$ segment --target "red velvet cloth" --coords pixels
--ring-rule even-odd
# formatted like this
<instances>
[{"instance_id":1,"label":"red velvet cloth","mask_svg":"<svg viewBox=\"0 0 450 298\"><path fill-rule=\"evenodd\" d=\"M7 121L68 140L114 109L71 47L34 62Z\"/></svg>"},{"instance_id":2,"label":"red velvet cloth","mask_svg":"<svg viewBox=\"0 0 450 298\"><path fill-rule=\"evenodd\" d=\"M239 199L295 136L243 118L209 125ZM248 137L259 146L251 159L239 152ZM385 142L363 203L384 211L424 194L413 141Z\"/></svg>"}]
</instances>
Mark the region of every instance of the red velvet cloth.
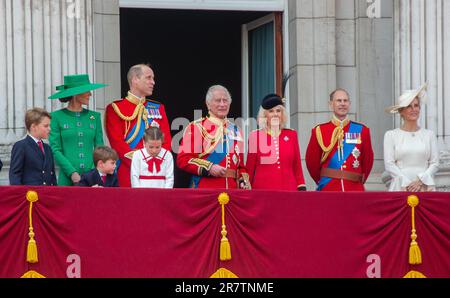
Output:
<instances>
[{"instance_id":1,"label":"red velvet cloth","mask_svg":"<svg viewBox=\"0 0 450 298\"><path fill-rule=\"evenodd\" d=\"M411 209L406 203L407 193L333 193L311 192L229 191L230 202L226 207L226 225L231 246L232 261L219 262L219 250L221 223L221 209L217 200L220 190L203 190L181 189L170 190L113 188L19 187L0 187L0 277L19 277L28 270L34 270L48 277L66 277L67 255L76 254L81 257L81 277L209 277L221 266L242 277L366 277L367 255L376 254L380 256L382 277L401 277L414 268L429 277L450 277L450 201L446 193L424 193L419 195L420 204L416 209L416 224L419 244L423 257L423 264L413 268L407 263L411 231ZM33 223L39 256L38 264L26 264L26 250L28 239L28 201L24 198L29 189L37 191L40 200L33 206Z\"/></svg>"}]
</instances>

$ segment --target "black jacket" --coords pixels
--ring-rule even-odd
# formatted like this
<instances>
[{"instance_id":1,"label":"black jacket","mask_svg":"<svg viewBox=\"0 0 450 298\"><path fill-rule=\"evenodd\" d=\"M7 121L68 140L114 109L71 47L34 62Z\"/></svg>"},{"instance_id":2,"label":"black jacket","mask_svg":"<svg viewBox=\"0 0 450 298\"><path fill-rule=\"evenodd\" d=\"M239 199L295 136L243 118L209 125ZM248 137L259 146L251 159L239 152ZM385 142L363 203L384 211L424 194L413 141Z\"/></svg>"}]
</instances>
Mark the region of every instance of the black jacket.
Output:
<instances>
[{"instance_id":1,"label":"black jacket","mask_svg":"<svg viewBox=\"0 0 450 298\"><path fill-rule=\"evenodd\" d=\"M28 135L26 138L15 143L11 152L11 160L9 174L10 185L45 185L49 186L58 184L57 183L55 172L55 166L52 151L49 145L44 143L43 145L45 154L43 154L37 143Z\"/></svg>"},{"instance_id":2,"label":"black jacket","mask_svg":"<svg viewBox=\"0 0 450 298\"><path fill-rule=\"evenodd\" d=\"M103 182L97 169L93 169L88 172L82 174L81 179L77 186L90 186L88 187L95 185L107 187L118 187L118 179L116 174L108 174L106 177L106 181L104 185Z\"/></svg>"}]
</instances>

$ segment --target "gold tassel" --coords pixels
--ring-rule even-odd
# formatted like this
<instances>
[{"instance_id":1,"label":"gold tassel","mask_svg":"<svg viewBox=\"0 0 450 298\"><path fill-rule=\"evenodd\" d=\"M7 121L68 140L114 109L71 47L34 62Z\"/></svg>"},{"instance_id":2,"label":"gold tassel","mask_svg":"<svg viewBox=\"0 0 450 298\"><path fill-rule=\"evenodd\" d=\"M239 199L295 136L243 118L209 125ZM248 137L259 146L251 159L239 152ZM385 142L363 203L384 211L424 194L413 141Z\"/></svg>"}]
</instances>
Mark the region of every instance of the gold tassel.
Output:
<instances>
[{"instance_id":1,"label":"gold tassel","mask_svg":"<svg viewBox=\"0 0 450 298\"><path fill-rule=\"evenodd\" d=\"M42 275L35 271L31 270L32 271L29 271L22 275L21 278L44 278L46 277Z\"/></svg>"},{"instance_id":2,"label":"gold tassel","mask_svg":"<svg viewBox=\"0 0 450 298\"><path fill-rule=\"evenodd\" d=\"M414 195L410 195L409 197L408 195L408 204L411 208L412 216L412 223L411 240L409 251L409 264L414 265L418 265L422 263L422 256L420 248L417 242L417 237L415 223L415 207L418 206L419 202L419 198L418 197Z\"/></svg>"},{"instance_id":3,"label":"gold tassel","mask_svg":"<svg viewBox=\"0 0 450 298\"><path fill-rule=\"evenodd\" d=\"M411 271L407 273L403 278L426 278L426 276L421 273L417 271Z\"/></svg>"},{"instance_id":4,"label":"gold tassel","mask_svg":"<svg viewBox=\"0 0 450 298\"><path fill-rule=\"evenodd\" d=\"M28 235L30 239L29 238L27 249L27 262L30 263L37 263L38 261L38 255L37 246L36 242L34 238L35 234L33 229L32 220L32 211L33 203L38 201L38 196L36 192L34 191L28 191L26 195L27 200L30 202L29 209L29 231Z\"/></svg>"},{"instance_id":5,"label":"gold tassel","mask_svg":"<svg viewBox=\"0 0 450 298\"><path fill-rule=\"evenodd\" d=\"M225 222L225 205L229 203L229 198L228 194L224 193L221 193L218 198L218 200L221 206L222 216L222 228L221 233L222 237L220 245L220 260L222 261L226 261L231 260L231 247L229 241L226 236L227 234Z\"/></svg>"},{"instance_id":6,"label":"gold tassel","mask_svg":"<svg viewBox=\"0 0 450 298\"><path fill-rule=\"evenodd\" d=\"M237 278L239 277L232 272L224 268L219 268L214 274L209 277L212 278Z\"/></svg>"}]
</instances>

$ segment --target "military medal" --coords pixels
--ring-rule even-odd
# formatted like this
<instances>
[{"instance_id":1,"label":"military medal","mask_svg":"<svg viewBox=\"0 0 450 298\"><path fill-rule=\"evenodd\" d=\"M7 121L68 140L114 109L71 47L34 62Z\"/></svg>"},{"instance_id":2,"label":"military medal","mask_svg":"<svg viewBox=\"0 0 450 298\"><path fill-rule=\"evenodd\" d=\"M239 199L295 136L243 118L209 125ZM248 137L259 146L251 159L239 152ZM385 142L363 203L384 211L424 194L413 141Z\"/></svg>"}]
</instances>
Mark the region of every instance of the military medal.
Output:
<instances>
[{"instance_id":1,"label":"military medal","mask_svg":"<svg viewBox=\"0 0 450 298\"><path fill-rule=\"evenodd\" d=\"M236 154L234 154L232 159L233 159L234 164L237 165L238 161L238 158Z\"/></svg>"},{"instance_id":2,"label":"military medal","mask_svg":"<svg viewBox=\"0 0 450 298\"><path fill-rule=\"evenodd\" d=\"M234 150L235 148L235 153L238 154L240 153L239 147L236 143Z\"/></svg>"},{"instance_id":3,"label":"military medal","mask_svg":"<svg viewBox=\"0 0 450 298\"><path fill-rule=\"evenodd\" d=\"M149 125L153 127L158 127L159 128L160 127L159 123L155 122L157 121L151 121L153 122Z\"/></svg>"},{"instance_id":4,"label":"military medal","mask_svg":"<svg viewBox=\"0 0 450 298\"><path fill-rule=\"evenodd\" d=\"M355 161L353 163L353 168L357 169L360 165L360 163L358 159L361 155L361 153L359 149L355 147L352 152L352 154L355 159Z\"/></svg>"}]
</instances>

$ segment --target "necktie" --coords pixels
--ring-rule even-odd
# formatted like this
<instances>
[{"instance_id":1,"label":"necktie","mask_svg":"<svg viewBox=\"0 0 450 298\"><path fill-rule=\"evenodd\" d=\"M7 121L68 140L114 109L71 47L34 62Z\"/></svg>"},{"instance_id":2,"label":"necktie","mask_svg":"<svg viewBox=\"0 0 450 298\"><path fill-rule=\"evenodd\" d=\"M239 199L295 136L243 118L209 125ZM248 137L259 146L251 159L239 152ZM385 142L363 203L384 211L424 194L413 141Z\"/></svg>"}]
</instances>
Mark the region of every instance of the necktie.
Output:
<instances>
[{"instance_id":1,"label":"necktie","mask_svg":"<svg viewBox=\"0 0 450 298\"><path fill-rule=\"evenodd\" d=\"M147 161L148 167L148 171L152 173L153 173L154 165L156 166L156 172L160 172L161 168L162 159L158 157L152 157Z\"/></svg>"},{"instance_id":2,"label":"necktie","mask_svg":"<svg viewBox=\"0 0 450 298\"><path fill-rule=\"evenodd\" d=\"M45 153L42 141L40 140L37 142L43 154L45 154Z\"/></svg>"},{"instance_id":3,"label":"necktie","mask_svg":"<svg viewBox=\"0 0 450 298\"><path fill-rule=\"evenodd\" d=\"M105 185L106 181L106 175L101 175L101 178L104 185Z\"/></svg>"}]
</instances>

